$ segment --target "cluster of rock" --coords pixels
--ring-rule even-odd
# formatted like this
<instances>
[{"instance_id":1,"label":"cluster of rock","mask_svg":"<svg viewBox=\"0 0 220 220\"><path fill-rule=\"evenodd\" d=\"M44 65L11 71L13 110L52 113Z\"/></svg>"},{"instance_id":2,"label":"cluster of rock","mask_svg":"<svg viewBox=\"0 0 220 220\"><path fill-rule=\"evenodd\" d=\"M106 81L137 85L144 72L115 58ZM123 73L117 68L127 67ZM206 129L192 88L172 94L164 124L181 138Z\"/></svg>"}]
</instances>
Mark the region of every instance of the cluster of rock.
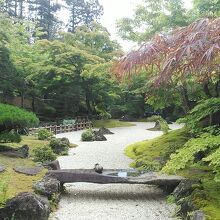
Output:
<instances>
[{"instance_id":1,"label":"cluster of rock","mask_svg":"<svg viewBox=\"0 0 220 220\"><path fill-rule=\"evenodd\" d=\"M191 196L192 192L198 187L200 186L200 183L197 181L193 181L186 179L184 180L182 180L178 186L177 186L172 194L174 196L176 204L180 207L177 214L185 219L192 220L204 220L206 219L204 213L195 206L192 201ZM190 216L189 214L190 212Z\"/></svg>"},{"instance_id":2,"label":"cluster of rock","mask_svg":"<svg viewBox=\"0 0 220 220\"><path fill-rule=\"evenodd\" d=\"M101 128L97 131L95 131L93 132L94 136L93 137L93 141L105 141L108 139L103 135L106 135L115 134L108 129L103 127Z\"/></svg>"},{"instance_id":3,"label":"cluster of rock","mask_svg":"<svg viewBox=\"0 0 220 220\"><path fill-rule=\"evenodd\" d=\"M28 192L19 193L16 197L8 200L3 208L0 209L0 219L5 220L13 219L20 220L47 220L51 211L51 205L49 201L52 201L53 204L57 204L59 201L62 188L60 181L47 175L43 179L39 181L34 183L33 186L34 193ZM50 164L54 169L59 168L59 161L55 161ZM28 169L21 171L29 171Z\"/></svg>"}]
</instances>

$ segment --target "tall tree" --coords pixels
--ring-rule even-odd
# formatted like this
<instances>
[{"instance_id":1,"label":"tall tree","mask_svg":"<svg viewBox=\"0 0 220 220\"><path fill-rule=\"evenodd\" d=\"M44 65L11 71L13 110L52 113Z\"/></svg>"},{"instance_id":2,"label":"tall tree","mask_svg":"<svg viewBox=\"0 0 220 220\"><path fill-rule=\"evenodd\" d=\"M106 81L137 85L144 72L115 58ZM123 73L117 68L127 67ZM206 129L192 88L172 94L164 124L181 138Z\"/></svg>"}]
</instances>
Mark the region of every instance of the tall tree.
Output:
<instances>
[{"instance_id":1,"label":"tall tree","mask_svg":"<svg viewBox=\"0 0 220 220\"><path fill-rule=\"evenodd\" d=\"M173 28L181 26L188 24L186 15L186 11L183 6L183 0L156 0L158 1L152 0L145 0L142 5L138 5L134 13L134 18L124 18L120 19L117 23L117 27L119 35L124 39L133 41L141 43L151 38L154 34L159 32L171 30Z\"/></svg>"},{"instance_id":2,"label":"tall tree","mask_svg":"<svg viewBox=\"0 0 220 220\"><path fill-rule=\"evenodd\" d=\"M38 27L40 27L44 33L41 38L43 39L47 39L49 40L55 38L56 35L60 24L60 22L57 16L56 17L56 13L61 7L56 1L50 0L31 0L29 3L29 20L32 20L37 21L38 25Z\"/></svg>"},{"instance_id":3,"label":"tall tree","mask_svg":"<svg viewBox=\"0 0 220 220\"><path fill-rule=\"evenodd\" d=\"M75 32L77 27L78 27L82 25L86 25L89 28L92 23L92 22L96 21L99 19L103 12L103 7L100 5L98 0L87 0L89 1L81 0L65 0L68 6L69 12L70 10L70 15L68 27L70 27L67 29L71 32Z\"/></svg>"}]
</instances>

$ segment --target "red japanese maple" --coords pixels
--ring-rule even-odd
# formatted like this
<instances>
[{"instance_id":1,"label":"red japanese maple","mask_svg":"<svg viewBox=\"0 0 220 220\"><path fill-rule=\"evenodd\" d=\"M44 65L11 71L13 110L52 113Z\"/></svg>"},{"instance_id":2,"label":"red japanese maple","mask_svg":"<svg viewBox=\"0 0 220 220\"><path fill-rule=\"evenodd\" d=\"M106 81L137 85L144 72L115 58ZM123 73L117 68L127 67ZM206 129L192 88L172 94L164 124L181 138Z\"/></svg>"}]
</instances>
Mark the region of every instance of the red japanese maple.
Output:
<instances>
[{"instance_id":1,"label":"red japanese maple","mask_svg":"<svg viewBox=\"0 0 220 220\"><path fill-rule=\"evenodd\" d=\"M216 20L203 19L193 23L189 26L177 29L169 33L165 33L157 35L149 42L143 44L138 50L130 52L119 60L114 67L114 71L118 77L133 73L133 72L138 73L143 68L150 70L151 67L157 68L158 74L155 81L159 84L164 81L168 82L174 76L177 78L181 78L191 74L194 76L197 81L204 82L214 77L219 76L220 56L219 58L220 48L220 18L214 19Z\"/></svg>"}]
</instances>

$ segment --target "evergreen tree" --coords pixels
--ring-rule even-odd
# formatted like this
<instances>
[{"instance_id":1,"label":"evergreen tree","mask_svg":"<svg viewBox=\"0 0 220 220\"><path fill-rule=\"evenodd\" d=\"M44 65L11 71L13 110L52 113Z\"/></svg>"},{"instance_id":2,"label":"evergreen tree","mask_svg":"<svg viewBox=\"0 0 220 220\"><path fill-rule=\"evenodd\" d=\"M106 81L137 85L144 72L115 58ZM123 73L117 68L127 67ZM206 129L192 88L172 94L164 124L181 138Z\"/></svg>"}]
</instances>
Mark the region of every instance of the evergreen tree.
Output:
<instances>
[{"instance_id":1,"label":"evergreen tree","mask_svg":"<svg viewBox=\"0 0 220 220\"><path fill-rule=\"evenodd\" d=\"M83 0L65 0L68 6L69 12L70 10L70 15L68 27L69 32L75 32L77 27L82 25L86 25L89 28L92 23L92 22L96 21L99 19L103 12L103 7L100 5L98 0L91 0L87 1Z\"/></svg>"},{"instance_id":2,"label":"evergreen tree","mask_svg":"<svg viewBox=\"0 0 220 220\"><path fill-rule=\"evenodd\" d=\"M38 27L40 27L44 33L41 38L44 39L51 39L55 38L58 29L60 24L60 22L57 17L56 14L57 11L61 8L59 4L51 0L35 0L29 2L29 19L32 20L37 21L38 23Z\"/></svg>"}]
</instances>

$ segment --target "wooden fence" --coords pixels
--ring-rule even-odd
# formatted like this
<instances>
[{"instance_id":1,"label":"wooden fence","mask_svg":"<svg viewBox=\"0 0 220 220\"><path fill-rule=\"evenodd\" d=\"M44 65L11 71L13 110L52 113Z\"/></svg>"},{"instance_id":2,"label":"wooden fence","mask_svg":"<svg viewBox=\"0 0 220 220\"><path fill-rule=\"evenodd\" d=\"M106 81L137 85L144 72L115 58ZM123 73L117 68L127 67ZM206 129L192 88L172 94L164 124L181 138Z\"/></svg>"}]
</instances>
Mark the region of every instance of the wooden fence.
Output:
<instances>
[{"instance_id":1,"label":"wooden fence","mask_svg":"<svg viewBox=\"0 0 220 220\"><path fill-rule=\"evenodd\" d=\"M67 125L51 125L39 127L34 128L30 128L29 131L30 134L34 134L38 132L39 129L46 129L55 134L71 132L79 130L81 130L92 127L93 126L91 121L82 121L80 122L76 122L75 124Z\"/></svg>"}]
</instances>

